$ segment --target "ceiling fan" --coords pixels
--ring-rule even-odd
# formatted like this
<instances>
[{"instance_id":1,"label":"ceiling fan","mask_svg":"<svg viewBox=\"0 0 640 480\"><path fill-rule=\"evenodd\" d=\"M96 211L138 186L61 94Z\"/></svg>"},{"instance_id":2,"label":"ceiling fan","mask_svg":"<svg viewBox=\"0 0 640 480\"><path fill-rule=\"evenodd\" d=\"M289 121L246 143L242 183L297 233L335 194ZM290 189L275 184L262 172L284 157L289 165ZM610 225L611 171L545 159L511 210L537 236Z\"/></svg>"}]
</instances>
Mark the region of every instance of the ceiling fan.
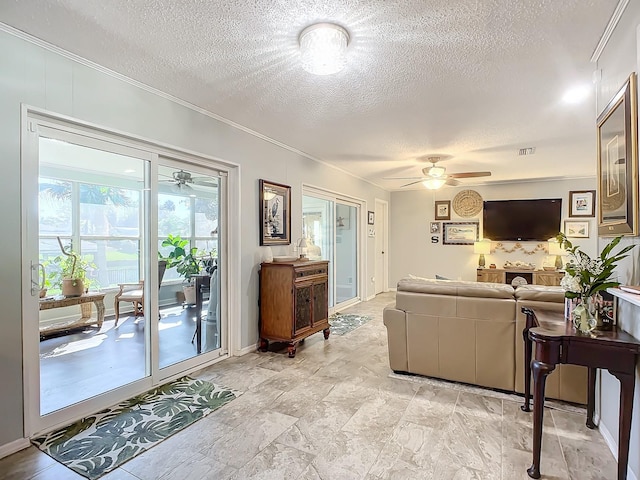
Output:
<instances>
[{"instance_id":1,"label":"ceiling fan","mask_svg":"<svg viewBox=\"0 0 640 480\"><path fill-rule=\"evenodd\" d=\"M214 177L193 177L191 173L181 169L181 170L173 172L170 179L162 181L164 182L172 184L172 189L176 191L187 191L193 189L190 184L207 187L217 187L218 184Z\"/></svg>"},{"instance_id":2,"label":"ceiling fan","mask_svg":"<svg viewBox=\"0 0 640 480\"><path fill-rule=\"evenodd\" d=\"M459 178L469 178L491 176L491 172L486 171L453 173L447 175L445 167L437 166L436 163L442 159L439 157L429 157L428 160L432 165L429 167L424 167L422 170L424 177L418 177L406 178L409 179L417 179L416 181L400 186L402 188L416 184L421 182L428 189L436 190L445 185L456 186L460 184Z\"/></svg>"}]
</instances>

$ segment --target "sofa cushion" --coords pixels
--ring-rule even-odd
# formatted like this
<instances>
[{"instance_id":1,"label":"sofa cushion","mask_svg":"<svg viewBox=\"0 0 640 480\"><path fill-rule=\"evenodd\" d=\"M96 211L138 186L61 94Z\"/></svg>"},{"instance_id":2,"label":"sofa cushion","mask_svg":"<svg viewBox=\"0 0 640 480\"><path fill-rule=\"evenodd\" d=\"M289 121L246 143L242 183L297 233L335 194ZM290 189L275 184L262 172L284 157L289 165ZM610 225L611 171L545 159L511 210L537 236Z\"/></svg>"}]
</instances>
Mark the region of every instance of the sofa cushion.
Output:
<instances>
[{"instance_id":1,"label":"sofa cushion","mask_svg":"<svg viewBox=\"0 0 640 480\"><path fill-rule=\"evenodd\" d=\"M399 280L397 287L397 292L408 292L470 297L493 298L499 298L514 299L514 288L509 285L496 283L453 280L439 280L410 276Z\"/></svg>"},{"instance_id":2,"label":"sofa cushion","mask_svg":"<svg viewBox=\"0 0 640 480\"><path fill-rule=\"evenodd\" d=\"M515 296L516 300L523 300L547 302L560 303L564 303L565 296L565 292L563 288L558 286L528 285L520 285L515 290Z\"/></svg>"}]
</instances>

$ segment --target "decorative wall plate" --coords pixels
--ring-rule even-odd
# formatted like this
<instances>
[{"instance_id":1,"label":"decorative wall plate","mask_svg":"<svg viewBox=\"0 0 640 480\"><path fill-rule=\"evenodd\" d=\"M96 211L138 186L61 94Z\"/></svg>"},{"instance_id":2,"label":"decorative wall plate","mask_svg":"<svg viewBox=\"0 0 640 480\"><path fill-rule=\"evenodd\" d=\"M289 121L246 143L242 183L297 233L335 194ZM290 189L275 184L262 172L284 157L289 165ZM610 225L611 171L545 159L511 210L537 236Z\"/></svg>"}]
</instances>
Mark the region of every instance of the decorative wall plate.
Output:
<instances>
[{"instance_id":1,"label":"decorative wall plate","mask_svg":"<svg viewBox=\"0 0 640 480\"><path fill-rule=\"evenodd\" d=\"M461 217L472 217L477 215L482 210L483 204L483 199L475 190L462 190L454 198L452 204L453 210Z\"/></svg>"}]
</instances>

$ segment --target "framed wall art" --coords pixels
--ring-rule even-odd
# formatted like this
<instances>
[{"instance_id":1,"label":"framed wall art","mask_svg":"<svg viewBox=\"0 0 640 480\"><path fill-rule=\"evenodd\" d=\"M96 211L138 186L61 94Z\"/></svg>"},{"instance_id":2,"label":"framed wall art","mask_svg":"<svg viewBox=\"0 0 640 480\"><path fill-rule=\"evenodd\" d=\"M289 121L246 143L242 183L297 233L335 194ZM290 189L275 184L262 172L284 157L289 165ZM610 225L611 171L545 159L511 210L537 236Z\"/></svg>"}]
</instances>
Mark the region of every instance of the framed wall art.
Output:
<instances>
[{"instance_id":1,"label":"framed wall art","mask_svg":"<svg viewBox=\"0 0 640 480\"><path fill-rule=\"evenodd\" d=\"M598 172L598 232L599 236L637 235L638 229L636 220L638 207L637 107L636 76L634 72L597 118Z\"/></svg>"},{"instance_id":2,"label":"framed wall art","mask_svg":"<svg viewBox=\"0 0 640 480\"><path fill-rule=\"evenodd\" d=\"M368 211L368 218L367 216L368 225L374 225L375 216L375 212L373 211Z\"/></svg>"},{"instance_id":3,"label":"framed wall art","mask_svg":"<svg viewBox=\"0 0 640 480\"><path fill-rule=\"evenodd\" d=\"M271 182L261 179L259 189L259 203L261 215L260 226L260 245L282 245L291 243L291 187L286 185Z\"/></svg>"},{"instance_id":4,"label":"framed wall art","mask_svg":"<svg viewBox=\"0 0 640 480\"><path fill-rule=\"evenodd\" d=\"M430 222L430 233L435 234L439 234L440 232L440 222Z\"/></svg>"},{"instance_id":5,"label":"framed wall art","mask_svg":"<svg viewBox=\"0 0 640 480\"><path fill-rule=\"evenodd\" d=\"M564 231L565 235L570 238L589 238L589 222L585 221L565 220Z\"/></svg>"},{"instance_id":6,"label":"framed wall art","mask_svg":"<svg viewBox=\"0 0 640 480\"><path fill-rule=\"evenodd\" d=\"M569 217L595 217L595 206L596 190L589 190L587 191L569 191Z\"/></svg>"},{"instance_id":7,"label":"framed wall art","mask_svg":"<svg viewBox=\"0 0 640 480\"><path fill-rule=\"evenodd\" d=\"M479 240L479 222L445 222L443 225L443 244L448 245L473 245L473 243Z\"/></svg>"},{"instance_id":8,"label":"framed wall art","mask_svg":"<svg viewBox=\"0 0 640 480\"><path fill-rule=\"evenodd\" d=\"M450 220L451 201L447 200L435 200L435 220Z\"/></svg>"}]
</instances>

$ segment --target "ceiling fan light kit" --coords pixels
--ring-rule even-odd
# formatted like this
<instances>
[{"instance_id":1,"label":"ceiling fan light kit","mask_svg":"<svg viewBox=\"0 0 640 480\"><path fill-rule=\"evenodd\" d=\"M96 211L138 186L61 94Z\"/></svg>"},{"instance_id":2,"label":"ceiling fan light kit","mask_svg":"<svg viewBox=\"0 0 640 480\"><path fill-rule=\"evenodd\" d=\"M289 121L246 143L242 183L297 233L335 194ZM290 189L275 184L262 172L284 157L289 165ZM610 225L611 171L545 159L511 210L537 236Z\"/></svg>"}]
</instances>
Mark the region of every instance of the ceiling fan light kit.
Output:
<instances>
[{"instance_id":1,"label":"ceiling fan light kit","mask_svg":"<svg viewBox=\"0 0 640 480\"><path fill-rule=\"evenodd\" d=\"M336 73L342 70L346 64L346 51L350 38L348 32L341 26L331 23L318 23L307 27L299 34L299 40L301 59L303 69L313 74L320 75L328 75Z\"/></svg>"},{"instance_id":2,"label":"ceiling fan light kit","mask_svg":"<svg viewBox=\"0 0 640 480\"><path fill-rule=\"evenodd\" d=\"M442 178L432 177L421 182L428 189L432 190L436 190L442 187L446 183L446 179Z\"/></svg>"}]
</instances>

